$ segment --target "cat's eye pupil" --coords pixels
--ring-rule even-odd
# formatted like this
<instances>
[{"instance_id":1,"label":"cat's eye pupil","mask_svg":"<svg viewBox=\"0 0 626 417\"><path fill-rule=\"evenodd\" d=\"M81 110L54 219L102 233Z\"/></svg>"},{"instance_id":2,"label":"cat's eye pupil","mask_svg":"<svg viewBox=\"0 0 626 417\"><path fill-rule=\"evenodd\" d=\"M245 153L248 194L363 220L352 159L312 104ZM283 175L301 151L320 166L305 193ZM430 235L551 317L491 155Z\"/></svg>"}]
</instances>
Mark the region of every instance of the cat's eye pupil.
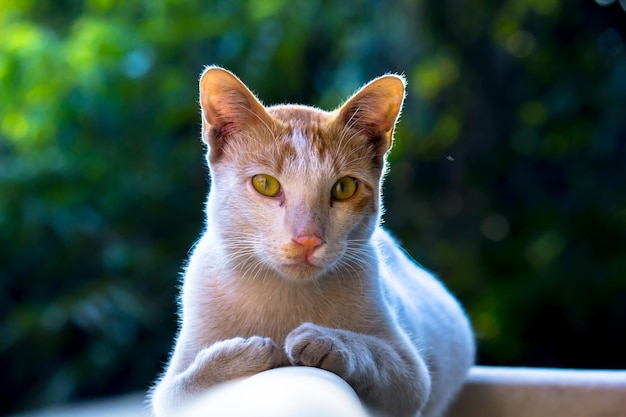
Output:
<instances>
[{"instance_id":1,"label":"cat's eye pupil","mask_svg":"<svg viewBox=\"0 0 626 417\"><path fill-rule=\"evenodd\" d=\"M280 190L280 184L277 179L269 175L265 174L257 174L252 177L252 184L254 189L259 193L265 196L273 197L279 194Z\"/></svg>"},{"instance_id":2,"label":"cat's eye pupil","mask_svg":"<svg viewBox=\"0 0 626 417\"><path fill-rule=\"evenodd\" d=\"M356 192L358 183L356 179L352 177L346 176L339 179L334 185L331 191L332 196L334 200L345 200L353 196Z\"/></svg>"}]
</instances>

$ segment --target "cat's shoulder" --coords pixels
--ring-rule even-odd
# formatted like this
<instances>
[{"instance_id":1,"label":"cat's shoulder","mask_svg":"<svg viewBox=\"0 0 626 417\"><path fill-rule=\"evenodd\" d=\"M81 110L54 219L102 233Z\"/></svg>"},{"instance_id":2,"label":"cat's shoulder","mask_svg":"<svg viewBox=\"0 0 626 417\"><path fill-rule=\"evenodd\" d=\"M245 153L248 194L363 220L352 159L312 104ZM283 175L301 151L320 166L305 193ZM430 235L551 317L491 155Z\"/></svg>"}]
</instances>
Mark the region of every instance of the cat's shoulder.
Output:
<instances>
[{"instance_id":1,"label":"cat's shoulder","mask_svg":"<svg viewBox=\"0 0 626 417\"><path fill-rule=\"evenodd\" d=\"M372 240L376 249L380 264L381 275L385 281L390 281L398 283L410 283L409 287L419 283L420 286L425 285L431 285L440 286L438 279L429 271L420 265L401 245L391 234L390 232L379 226L372 236Z\"/></svg>"}]
</instances>

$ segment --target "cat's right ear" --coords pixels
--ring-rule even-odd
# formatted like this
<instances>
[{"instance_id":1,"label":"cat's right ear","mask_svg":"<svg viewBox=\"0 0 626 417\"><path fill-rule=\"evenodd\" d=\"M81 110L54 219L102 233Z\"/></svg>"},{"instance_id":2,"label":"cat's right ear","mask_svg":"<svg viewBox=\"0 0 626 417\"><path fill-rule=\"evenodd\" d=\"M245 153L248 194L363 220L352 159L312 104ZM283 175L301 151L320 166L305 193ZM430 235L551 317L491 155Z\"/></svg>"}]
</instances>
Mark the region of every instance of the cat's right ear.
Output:
<instances>
[{"instance_id":1,"label":"cat's right ear","mask_svg":"<svg viewBox=\"0 0 626 417\"><path fill-rule=\"evenodd\" d=\"M234 135L240 134L251 127L260 123L267 127L271 125L272 119L261 103L247 87L232 73L222 68L214 66L210 66L205 69L200 78L199 86L200 92L200 101L202 112L202 140L209 145L210 156L213 161L218 158L225 143Z\"/></svg>"},{"instance_id":2,"label":"cat's right ear","mask_svg":"<svg viewBox=\"0 0 626 417\"><path fill-rule=\"evenodd\" d=\"M372 142L381 162L385 152L390 149L392 143L394 126L399 116L404 101L406 81L403 76L388 74L373 80L363 87L338 109L338 115L340 123L363 133Z\"/></svg>"}]
</instances>

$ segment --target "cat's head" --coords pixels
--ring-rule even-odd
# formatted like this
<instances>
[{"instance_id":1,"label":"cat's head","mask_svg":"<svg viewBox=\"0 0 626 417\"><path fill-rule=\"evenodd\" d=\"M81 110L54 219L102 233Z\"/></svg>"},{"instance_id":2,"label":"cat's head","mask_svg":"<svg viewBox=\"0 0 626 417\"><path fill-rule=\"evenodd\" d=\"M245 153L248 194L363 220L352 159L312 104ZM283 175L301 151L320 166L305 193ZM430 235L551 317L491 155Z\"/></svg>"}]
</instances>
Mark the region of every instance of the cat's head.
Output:
<instances>
[{"instance_id":1,"label":"cat's head","mask_svg":"<svg viewBox=\"0 0 626 417\"><path fill-rule=\"evenodd\" d=\"M230 72L217 67L208 67L200 78L200 100L202 111L202 138L208 146L207 158L212 178L207 208L209 229L224 246L225 261L249 276L262 278L270 270L289 280L308 281L331 271L356 271L363 260L360 249L368 242L380 218L380 185L385 169L385 154L391 147L394 127L403 103L405 83L401 76L388 75L375 79L363 87L335 111L327 112L311 107L296 105L263 106L244 84Z\"/></svg>"}]
</instances>

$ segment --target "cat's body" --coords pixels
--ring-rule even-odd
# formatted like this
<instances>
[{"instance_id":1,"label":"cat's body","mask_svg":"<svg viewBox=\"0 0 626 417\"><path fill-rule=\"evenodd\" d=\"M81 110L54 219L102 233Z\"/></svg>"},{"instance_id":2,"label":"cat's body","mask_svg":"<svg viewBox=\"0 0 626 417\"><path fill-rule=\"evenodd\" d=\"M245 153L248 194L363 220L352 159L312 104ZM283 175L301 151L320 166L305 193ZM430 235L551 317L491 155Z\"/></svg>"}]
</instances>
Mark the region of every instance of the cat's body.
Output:
<instances>
[{"instance_id":1,"label":"cat's body","mask_svg":"<svg viewBox=\"0 0 626 417\"><path fill-rule=\"evenodd\" d=\"M404 95L404 80L395 76L383 76L364 87L337 111L330 113L304 106L277 106L265 109L238 79L222 69L210 67L201 78L201 101L203 112L203 138L209 146L208 158L212 181L207 204L207 228L194 250L185 273L181 302L181 327L168 368L151 395L156 416L176 415L175 410L194 395L220 383L276 367L293 365L316 366L334 372L346 380L374 413L386 416L439 416L461 385L474 357L474 343L469 324L457 302L436 279L413 263L380 226L380 184L385 168L385 154L391 145L393 129Z\"/></svg>"}]
</instances>

